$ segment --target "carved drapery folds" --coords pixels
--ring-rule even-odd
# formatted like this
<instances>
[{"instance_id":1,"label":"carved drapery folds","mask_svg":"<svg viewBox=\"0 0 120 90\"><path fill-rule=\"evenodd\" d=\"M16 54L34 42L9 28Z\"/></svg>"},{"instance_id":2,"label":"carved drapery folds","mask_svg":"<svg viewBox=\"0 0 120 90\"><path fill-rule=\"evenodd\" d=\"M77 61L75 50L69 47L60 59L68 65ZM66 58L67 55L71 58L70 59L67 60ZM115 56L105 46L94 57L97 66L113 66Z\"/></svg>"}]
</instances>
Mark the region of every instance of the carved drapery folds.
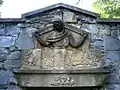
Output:
<instances>
[{"instance_id":1,"label":"carved drapery folds","mask_svg":"<svg viewBox=\"0 0 120 90\"><path fill-rule=\"evenodd\" d=\"M34 35L37 39L41 45L45 46L54 47L67 47L69 45L75 48L76 47L78 47L83 43L87 36L87 33L84 31L83 31L76 27L68 24L66 23L64 23L64 21L60 19L55 19L55 20L51 22L53 23L45 26L47 27L45 27L41 30L36 31L34 34Z\"/></svg>"}]
</instances>

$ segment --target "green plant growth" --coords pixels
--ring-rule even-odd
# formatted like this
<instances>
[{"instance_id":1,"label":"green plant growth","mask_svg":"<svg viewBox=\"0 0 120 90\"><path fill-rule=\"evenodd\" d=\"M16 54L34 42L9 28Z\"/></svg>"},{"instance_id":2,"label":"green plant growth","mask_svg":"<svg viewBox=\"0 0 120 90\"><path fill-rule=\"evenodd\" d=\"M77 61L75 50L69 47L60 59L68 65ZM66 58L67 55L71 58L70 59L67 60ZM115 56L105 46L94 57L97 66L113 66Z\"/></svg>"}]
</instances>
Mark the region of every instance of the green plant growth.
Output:
<instances>
[{"instance_id":1,"label":"green plant growth","mask_svg":"<svg viewBox=\"0 0 120 90\"><path fill-rule=\"evenodd\" d=\"M120 0L95 0L93 4L93 7L95 11L96 12L100 14L102 18L120 18Z\"/></svg>"}]
</instances>

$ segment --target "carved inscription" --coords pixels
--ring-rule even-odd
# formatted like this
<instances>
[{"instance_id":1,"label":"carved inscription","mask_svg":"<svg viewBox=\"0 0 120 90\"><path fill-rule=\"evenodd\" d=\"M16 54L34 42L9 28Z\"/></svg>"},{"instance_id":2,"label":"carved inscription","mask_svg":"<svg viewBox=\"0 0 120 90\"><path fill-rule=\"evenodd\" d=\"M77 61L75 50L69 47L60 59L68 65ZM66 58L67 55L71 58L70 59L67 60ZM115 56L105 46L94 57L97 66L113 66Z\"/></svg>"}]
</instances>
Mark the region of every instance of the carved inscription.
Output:
<instances>
[{"instance_id":1,"label":"carved inscription","mask_svg":"<svg viewBox=\"0 0 120 90\"><path fill-rule=\"evenodd\" d=\"M73 81L72 77L67 76L63 75L65 76L59 75L61 76L56 76L50 83L50 85L55 86L71 86L75 84L74 79Z\"/></svg>"}]
</instances>

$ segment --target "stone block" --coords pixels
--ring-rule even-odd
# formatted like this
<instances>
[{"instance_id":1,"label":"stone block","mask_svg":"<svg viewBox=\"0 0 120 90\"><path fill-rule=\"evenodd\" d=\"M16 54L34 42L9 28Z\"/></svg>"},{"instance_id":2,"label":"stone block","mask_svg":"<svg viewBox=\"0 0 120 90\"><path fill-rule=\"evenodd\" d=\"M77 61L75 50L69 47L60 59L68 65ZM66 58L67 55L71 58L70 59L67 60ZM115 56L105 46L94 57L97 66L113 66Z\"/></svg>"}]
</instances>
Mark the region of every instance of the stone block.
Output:
<instances>
[{"instance_id":1,"label":"stone block","mask_svg":"<svg viewBox=\"0 0 120 90\"><path fill-rule=\"evenodd\" d=\"M98 29L96 24L83 24L81 28L81 30L84 30L89 32L93 34L96 33L98 33Z\"/></svg>"},{"instance_id":2,"label":"stone block","mask_svg":"<svg viewBox=\"0 0 120 90\"><path fill-rule=\"evenodd\" d=\"M105 36L104 39L104 49L107 50L120 50L120 40L111 36Z\"/></svg>"},{"instance_id":3,"label":"stone block","mask_svg":"<svg viewBox=\"0 0 120 90\"><path fill-rule=\"evenodd\" d=\"M5 68L5 69L9 70L18 69L20 68L20 60L8 60L4 62Z\"/></svg>"},{"instance_id":4,"label":"stone block","mask_svg":"<svg viewBox=\"0 0 120 90\"><path fill-rule=\"evenodd\" d=\"M0 36L0 47L9 47L13 46L16 38L11 36Z\"/></svg>"},{"instance_id":5,"label":"stone block","mask_svg":"<svg viewBox=\"0 0 120 90\"><path fill-rule=\"evenodd\" d=\"M7 71L1 70L0 73L0 85L4 85L8 84L8 81L11 76L11 75L12 74Z\"/></svg>"},{"instance_id":6,"label":"stone block","mask_svg":"<svg viewBox=\"0 0 120 90\"><path fill-rule=\"evenodd\" d=\"M107 90L120 90L120 85L118 84L109 84Z\"/></svg>"},{"instance_id":7,"label":"stone block","mask_svg":"<svg viewBox=\"0 0 120 90\"><path fill-rule=\"evenodd\" d=\"M4 48L0 48L0 62L1 62L5 61L8 53L8 50Z\"/></svg>"},{"instance_id":8,"label":"stone block","mask_svg":"<svg viewBox=\"0 0 120 90\"><path fill-rule=\"evenodd\" d=\"M23 49L34 48L34 44L32 38L28 36L28 35L24 33L20 33L19 38L16 40L15 45L18 49Z\"/></svg>"},{"instance_id":9,"label":"stone block","mask_svg":"<svg viewBox=\"0 0 120 90\"><path fill-rule=\"evenodd\" d=\"M0 35L5 35L5 32L4 28L1 28L0 31Z\"/></svg>"},{"instance_id":10,"label":"stone block","mask_svg":"<svg viewBox=\"0 0 120 90\"><path fill-rule=\"evenodd\" d=\"M76 19L75 14L69 11L64 11L63 18L64 21L66 22L70 22L77 21L77 17ZM69 17L68 18L68 16L69 16Z\"/></svg>"},{"instance_id":11,"label":"stone block","mask_svg":"<svg viewBox=\"0 0 120 90\"><path fill-rule=\"evenodd\" d=\"M12 52L9 56L8 54L7 59L12 60L20 59L21 53L20 51L14 51L16 52Z\"/></svg>"},{"instance_id":12,"label":"stone block","mask_svg":"<svg viewBox=\"0 0 120 90\"><path fill-rule=\"evenodd\" d=\"M10 79L9 77L8 83L11 85L17 85L18 83L16 79L12 77Z\"/></svg>"},{"instance_id":13,"label":"stone block","mask_svg":"<svg viewBox=\"0 0 120 90\"><path fill-rule=\"evenodd\" d=\"M7 31L6 35L12 35L17 34L21 32L20 28L19 28L16 26L11 25L6 27L6 33Z\"/></svg>"},{"instance_id":14,"label":"stone block","mask_svg":"<svg viewBox=\"0 0 120 90\"><path fill-rule=\"evenodd\" d=\"M102 49L103 43L102 41L96 41L92 43L92 47L95 49L100 50Z\"/></svg>"},{"instance_id":15,"label":"stone block","mask_svg":"<svg viewBox=\"0 0 120 90\"><path fill-rule=\"evenodd\" d=\"M108 60L112 62L119 61L120 59L120 51L106 51L105 53L104 60Z\"/></svg>"},{"instance_id":16,"label":"stone block","mask_svg":"<svg viewBox=\"0 0 120 90\"><path fill-rule=\"evenodd\" d=\"M5 70L4 63L0 63L0 70Z\"/></svg>"},{"instance_id":17,"label":"stone block","mask_svg":"<svg viewBox=\"0 0 120 90\"><path fill-rule=\"evenodd\" d=\"M95 68L94 70L88 69L90 70L76 70L78 71L74 70L57 70L59 71L55 70L54 71L52 70L47 70L49 71L45 70L19 70L14 72L16 76L18 81L19 81L20 86L25 87L89 87L100 86L104 83L107 81L105 81L108 76L109 71L108 73L107 69L105 72L105 70L95 71Z\"/></svg>"}]
</instances>

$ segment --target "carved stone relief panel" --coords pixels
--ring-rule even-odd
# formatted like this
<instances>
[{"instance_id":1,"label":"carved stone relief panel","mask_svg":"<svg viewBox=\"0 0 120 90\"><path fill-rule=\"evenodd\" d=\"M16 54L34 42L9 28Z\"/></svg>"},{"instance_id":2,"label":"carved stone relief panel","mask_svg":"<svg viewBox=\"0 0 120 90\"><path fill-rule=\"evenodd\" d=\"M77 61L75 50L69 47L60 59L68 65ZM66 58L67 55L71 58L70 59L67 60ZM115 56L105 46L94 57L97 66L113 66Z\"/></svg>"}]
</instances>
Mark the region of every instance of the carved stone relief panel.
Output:
<instances>
[{"instance_id":1,"label":"carved stone relief panel","mask_svg":"<svg viewBox=\"0 0 120 90\"><path fill-rule=\"evenodd\" d=\"M48 83L53 86L59 86L57 87L65 86L63 87L67 86L71 86L75 85L75 81L72 79L73 78L67 75L59 75L57 76L56 76Z\"/></svg>"},{"instance_id":2,"label":"carved stone relief panel","mask_svg":"<svg viewBox=\"0 0 120 90\"><path fill-rule=\"evenodd\" d=\"M81 21L78 25L77 19L78 15L80 19L80 15L77 14L69 11L67 10L56 9L56 10L50 12L28 20L27 22L29 22L31 27L37 28L36 29L36 31L32 34L34 39L35 45L35 49L31 49L29 53L27 51L23 52L26 53L24 57L23 55L23 66L24 68L37 69L53 70L55 69L59 70L78 69L85 69L96 68L100 67L101 61L101 54L100 54L97 56L93 54L90 50L90 40L89 33L85 31L80 29L82 23ZM39 50L35 56L33 52L35 50ZM69 19L69 15L67 18L67 14L70 14L70 21ZM72 21L75 21L76 23L75 25ZM26 56L30 57L32 58L27 58ZM81 20L83 17L81 15ZM87 18L86 15L84 18ZM32 54L28 54L31 53L32 52ZM35 58L36 60L33 59Z\"/></svg>"}]
</instances>

